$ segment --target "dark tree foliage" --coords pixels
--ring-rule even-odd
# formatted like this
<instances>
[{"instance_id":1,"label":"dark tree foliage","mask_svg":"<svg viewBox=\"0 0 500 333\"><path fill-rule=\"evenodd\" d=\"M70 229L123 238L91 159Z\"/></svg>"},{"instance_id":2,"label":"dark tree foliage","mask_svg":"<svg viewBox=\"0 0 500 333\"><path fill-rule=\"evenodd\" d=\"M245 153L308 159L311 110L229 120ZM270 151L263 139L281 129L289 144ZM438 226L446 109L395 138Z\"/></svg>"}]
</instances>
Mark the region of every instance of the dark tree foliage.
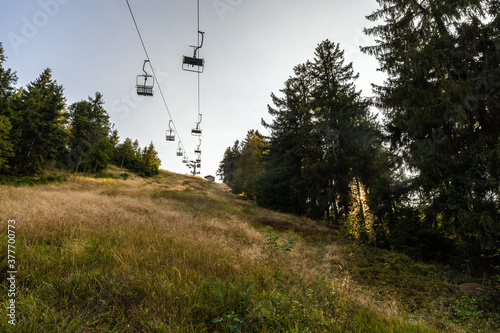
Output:
<instances>
[{"instance_id":1,"label":"dark tree foliage","mask_svg":"<svg viewBox=\"0 0 500 333\"><path fill-rule=\"evenodd\" d=\"M245 197L253 200L256 199L257 191L258 181L264 169L264 166L262 162L267 145L262 135L258 131L250 130L242 143L241 152L239 155L237 166L234 172L233 181L234 179L234 187L238 189Z\"/></svg>"},{"instance_id":2,"label":"dark tree foliage","mask_svg":"<svg viewBox=\"0 0 500 333\"><path fill-rule=\"evenodd\" d=\"M500 138L499 134L500 122L499 96L500 92L500 29L497 2L480 0L447 1L414 0L397 1L379 0L380 8L367 18L373 21L383 20L383 23L365 31L378 39L377 45L365 48L364 51L377 57L381 69L389 76L382 86L374 86L377 96L377 104L387 118L386 130L390 137L392 150L403 158L411 179L404 194L415 199L412 206L419 209L418 230L431 230L457 239L459 245L471 255L478 255L480 250L492 252L499 248L500 232L499 218L500 214Z\"/></svg>"},{"instance_id":3,"label":"dark tree foliage","mask_svg":"<svg viewBox=\"0 0 500 333\"><path fill-rule=\"evenodd\" d=\"M254 200L257 196L258 192L258 182L264 170L263 158L266 153L267 144L264 138L258 131L250 130L245 138L241 143L237 140L232 147L228 147L225 152L223 159L220 163L217 175L231 188L234 193L242 194L247 198Z\"/></svg>"},{"instance_id":4,"label":"dark tree foliage","mask_svg":"<svg viewBox=\"0 0 500 333\"><path fill-rule=\"evenodd\" d=\"M217 176L235 192L242 193L238 188L237 190L235 183L234 178L238 164L239 158L241 154L241 150L239 141L237 139L232 147L228 147L225 152L222 160L219 164L219 167L217 171Z\"/></svg>"},{"instance_id":5,"label":"dark tree foliage","mask_svg":"<svg viewBox=\"0 0 500 333\"><path fill-rule=\"evenodd\" d=\"M20 95L13 100L13 113L10 119L13 133L12 138L15 154L10 161L13 169L16 173L26 175L41 173L47 165L60 159L66 151L67 135L65 128L67 121L67 114L65 108L65 99L62 86L57 84L52 78L51 69L45 69L38 79L27 85Z\"/></svg>"},{"instance_id":6,"label":"dark tree foliage","mask_svg":"<svg viewBox=\"0 0 500 333\"><path fill-rule=\"evenodd\" d=\"M143 176L148 177L160 174L159 173L159 169L161 162L158 156L158 154L154 146L152 141L149 146L144 148L140 160L140 171Z\"/></svg>"},{"instance_id":7,"label":"dark tree foliage","mask_svg":"<svg viewBox=\"0 0 500 333\"><path fill-rule=\"evenodd\" d=\"M366 171L381 148L379 132L373 118L368 111L369 102L361 97L355 89L354 82L357 78L351 64L344 64L343 52L338 45L326 40L317 46L314 60L295 67L294 72L295 76L288 79L281 91L283 97L272 96L275 107L269 107L269 113L274 117L271 124L263 123L271 132L269 143L269 155L266 162L266 170L261 179L259 202L265 206L307 215L314 218L333 217L337 223L349 214L353 198L352 187L353 181L369 183L374 175Z\"/></svg>"},{"instance_id":8,"label":"dark tree foliage","mask_svg":"<svg viewBox=\"0 0 500 333\"><path fill-rule=\"evenodd\" d=\"M113 149L113 145L110 139L111 135L111 126L109 120L109 115L103 106L104 102L102 94L97 92L94 98L89 97L87 101L83 100L72 104L69 108L70 130L70 142L71 166L76 171L96 173L105 169L110 161Z\"/></svg>"},{"instance_id":9,"label":"dark tree foliage","mask_svg":"<svg viewBox=\"0 0 500 333\"><path fill-rule=\"evenodd\" d=\"M312 129L312 115L310 107L310 80L306 65L299 65L294 68L295 77L290 77L285 83L285 87L280 91L284 97L278 97L274 94L271 95L274 107L268 106L268 112L274 118L271 124L262 121L263 125L270 130L268 153L265 159L265 172L260 179L258 201L263 206L283 211L292 212L298 214L304 214L306 210L305 195L306 183L302 176L302 168L305 161L310 157L309 147L314 147L319 140L316 134Z\"/></svg>"},{"instance_id":10,"label":"dark tree foliage","mask_svg":"<svg viewBox=\"0 0 500 333\"><path fill-rule=\"evenodd\" d=\"M14 86L17 80L16 75L10 69L6 69L3 65L6 59L3 53L2 45L0 42L0 171L9 169L8 159L13 156L12 133L12 124L10 120L13 116L12 102L15 95L15 90Z\"/></svg>"},{"instance_id":11,"label":"dark tree foliage","mask_svg":"<svg viewBox=\"0 0 500 333\"><path fill-rule=\"evenodd\" d=\"M124 142L116 145L114 156L114 162L116 165L130 170L136 172L145 177L153 176L159 174L159 168L161 164L161 161L158 156L158 152L156 151L152 142L148 146L141 149L137 140L133 142L130 138L126 138Z\"/></svg>"}]
</instances>

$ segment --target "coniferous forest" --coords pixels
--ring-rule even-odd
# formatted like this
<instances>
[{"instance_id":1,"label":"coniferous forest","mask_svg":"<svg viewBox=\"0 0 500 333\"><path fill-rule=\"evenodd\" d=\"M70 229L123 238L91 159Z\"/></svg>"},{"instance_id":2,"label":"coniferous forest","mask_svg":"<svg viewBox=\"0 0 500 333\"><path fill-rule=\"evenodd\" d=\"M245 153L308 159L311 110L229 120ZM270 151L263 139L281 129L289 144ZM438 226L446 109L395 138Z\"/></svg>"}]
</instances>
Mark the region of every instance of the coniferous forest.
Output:
<instances>
[{"instance_id":1,"label":"coniferous forest","mask_svg":"<svg viewBox=\"0 0 500 333\"><path fill-rule=\"evenodd\" d=\"M378 60L379 70L387 75L382 85L373 85L374 97L369 99L362 96L356 85L357 76L351 63L346 63L341 46L326 39L316 47L313 59L295 67L293 75L286 80L280 92L272 95L272 104L268 108L271 121L261 121L270 134L265 136L255 130L250 130L244 139L227 148L217 174L233 191L266 207L326 221L331 226L344 231L357 240L377 247L397 249L419 259L450 263L455 266L466 265L470 271L483 272L494 268L500 261L500 34L500 1L469 0L463 1L398 1L378 0L380 8L367 17L371 24L364 32L376 40L375 44L360 49Z\"/></svg>"},{"instance_id":2,"label":"coniferous forest","mask_svg":"<svg viewBox=\"0 0 500 333\"><path fill-rule=\"evenodd\" d=\"M108 113L104 107L104 96L97 91L93 97L67 105L63 87L56 82L48 68L37 78L25 87L16 88L17 79L15 71L4 67L6 59L0 42L0 175L5 179L41 175L48 170L61 170L87 173L95 175L105 170L110 162L145 176L150 176L158 174L161 162L153 143L141 149L138 141L127 138L120 144L118 132L110 122Z\"/></svg>"}]
</instances>

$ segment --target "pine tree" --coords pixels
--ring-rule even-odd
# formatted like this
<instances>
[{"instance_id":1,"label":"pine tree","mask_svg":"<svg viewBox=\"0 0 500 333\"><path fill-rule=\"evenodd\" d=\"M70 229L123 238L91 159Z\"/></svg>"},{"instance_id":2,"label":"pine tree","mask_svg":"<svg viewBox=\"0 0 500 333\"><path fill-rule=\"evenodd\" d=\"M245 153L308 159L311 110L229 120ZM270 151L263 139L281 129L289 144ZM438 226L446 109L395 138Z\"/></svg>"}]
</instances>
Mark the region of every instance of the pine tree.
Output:
<instances>
[{"instance_id":1,"label":"pine tree","mask_svg":"<svg viewBox=\"0 0 500 333\"><path fill-rule=\"evenodd\" d=\"M8 169L7 159L13 155L12 143L10 141L10 133L12 126L8 118L0 115L0 171Z\"/></svg>"},{"instance_id":2,"label":"pine tree","mask_svg":"<svg viewBox=\"0 0 500 333\"><path fill-rule=\"evenodd\" d=\"M70 148L77 158L74 167L74 171L79 171L96 173L104 169L110 161L113 149L113 145L110 140L111 128L109 121L109 116L103 106L104 102L102 94L97 92L94 98L90 97L87 102L83 100L72 104L69 108L70 114L70 127L71 137Z\"/></svg>"},{"instance_id":3,"label":"pine tree","mask_svg":"<svg viewBox=\"0 0 500 333\"><path fill-rule=\"evenodd\" d=\"M260 177L264 169L262 158L265 153L266 147L266 143L262 135L258 131L250 130L242 143L241 153L239 156L238 163L234 175L234 180L235 188L239 189L244 196L250 199L255 199L257 195L257 185Z\"/></svg>"},{"instance_id":4,"label":"pine tree","mask_svg":"<svg viewBox=\"0 0 500 333\"><path fill-rule=\"evenodd\" d=\"M336 222L346 217L349 212L353 196L351 192L351 183L368 180L369 176L367 170L371 161L380 149L379 133L373 117L368 112L369 103L355 89L354 82L357 78L351 64L344 64L343 52L338 45L326 40L317 46L314 60L295 67L293 76L286 81L281 99L272 94L275 108L269 107L269 112L274 118L271 124L263 123L271 132L269 143L269 155L266 162L266 170L262 177L259 202L264 205L301 214L306 214L314 218L330 218L331 212Z\"/></svg>"},{"instance_id":5,"label":"pine tree","mask_svg":"<svg viewBox=\"0 0 500 333\"><path fill-rule=\"evenodd\" d=\"M450 236L459 238L459 242L467 252L498 248L500 236L500 201L499 142L500 112L498 98L500 94L499 41L500 25L497 2L480 0L447 1L411 0L400 1L378 0L380 8L367 18L373 21L386 20L381 24L365 31L378 39L377 45L365 48L364 51L377 57L381 69L389 76L382 86L374 86L377 96L377 104L384 112L388 120L386 130L390 135L393 151L404 157L405 165L413 176L409 192L418 199L423 211L424 223L421 228L445 232Z\"/></svg>"},{"instance_id":6,"label":"pine tree","mask_svg":"<svg viewBox=\"0 0 500 333\"><path fill-rule=\"evenodd\" d=\"M143 170L139 170L143 175L147 177L153 176L159 174L159 168L161 164L161 161L158 156L158 152L155 149L152 141L149 146L144 148L141 159L142 169Z\"/></svg>"},{"instance_id":7,"label":"pine tree","mask_svg":"<svg viewBox=\"0 0 500 333\"><path fill-rule=\"evenodd\" d=\"M223 183L228 185L235 193L242 193L236 187L234 179L239 160L241 153L240 143L237 139L232 147L228 147L225 152L222 160L219 164L219 167L217 171L217 176L219 176Z\"/></svg>"},{"instance_id":8,"label":"pine tree","mask_svg":"<svg viewBox=\"0 0 500 333\"><path fill-rule=\"evenodd\" d=\"M15 156L12 160L12 166L16 172L23 174L33 174L41 172L48 163L58 160L65 153L67 138L67 133L65 129L67 118L65 107L65 99L62 86L57 84L52 78L51 70L46 68L40 76L23 90L19 98L14 99L14 110L15 116L11 119L13 130L16 134L14 149Z\"/></svg>"},{"instance_id":9,"label":"pine tree","mask_svg":"<svg viewBox=\"0 0 500 333\"><path fill-rule=\"evenodd\" d=\"M271 132L268 142L268 153L265 159L265 170L260 180L258 202L266 207L298 214L306 214L306 203L308 195L305 191L309 183L303 177L304 166L311 158L310 148L318 145L319 139L316 131L313 131L313 115L311 107L311 80L306 65L299 65L294 68L294 76L289 78L285 83L285 87L280 91L284 97L279 97L274 94L271 95L274 107L268 106L268 112L273 118L272 124L266 123L263 119L262 124Z\"/></svg>"},{"instance_id":10,"label":"pine tree","mask_svg":"<svg viewBox=\"0 0 500 333\"><path fill-rule=\"evenodd\" d=\"M115 162L118 166L128 168L126 169L134 170L137 164L138 157L135 154L133 144L131 138L126 138L123 143L117 145L116 152Z\"/></svg>"},{"instance_id":11,"label":"pine tree","mask_svg":"<svg viewBox=\"0 0 500 333\"><path fill-rule=\"evenodd\" d=\"M3 65L6 59L3 53L4 52L0 42L0 172L6 171L9 166L7 160L13 156L13 151L12 136L13 136L11 120L14 116L12 108L12 103L15 96L14 94L15 90L14 86L17 80L17 78L13 72L9 69L5 69Z\"/></svg>"}]
</instances>

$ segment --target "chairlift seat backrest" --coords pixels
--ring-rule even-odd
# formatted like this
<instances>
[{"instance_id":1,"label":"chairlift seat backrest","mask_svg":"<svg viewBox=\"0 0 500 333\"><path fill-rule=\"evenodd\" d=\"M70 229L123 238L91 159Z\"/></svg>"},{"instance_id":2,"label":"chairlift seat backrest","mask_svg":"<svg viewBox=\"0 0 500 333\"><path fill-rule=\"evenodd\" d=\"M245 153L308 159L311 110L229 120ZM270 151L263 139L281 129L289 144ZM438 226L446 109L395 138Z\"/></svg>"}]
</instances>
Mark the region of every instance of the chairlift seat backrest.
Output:
<instances>
[{"instance_id":1,"label":"chairlift seat backrest","mask_svg":"<svg viewBox=\"0 0 500 333\"><path fill-rule=\"evenodd\" d=\"M136 83L137 93L138 95L147 96L153 96L154 81L152 76L148 75L139 75L138 74ZM148 84L148 78L149 80L150 84Z\"/></svg>"},{"instance_id":2,"label":"chairlift seat backrest","mask_svg":"<svg viewBox=\"0 0 500 333\"><path fill-rule=\"evenodd\" d=\"M145 59L143 67L144 74L137 75L136 82L137 94L143 96L153 96L154 81L154 77L152 75L148 75L145 69L145 67L146 63L150 61Z\"/></svg>"},{"instance_id":3,"label":"chairlift seat backrest","mask_svg":"<svg viewBox=\"0 0 500 333\"><path fill-rule=\"evenodd\" d=\"M190 71L199 73L203 73L204 69L204 60L205 59L192 57L184 56L183 59L183 64L182 68L186 71Z\"/></svg>"},{"instance_id":4,"label":"chairlift seat backrest","mask_svg":"<svg viewBox=\"0 0 500 333\"><path fill-rule=\"evenodd\" d=\"M196 66L204 66L204 59L200 58L196 58L192 57L184 56L183 63L187 65Z\"/></svg>"},{"instance_id":5,"label":"chairlift seat backrest","mask_svg":"<svg viewBox=\"0 0 500 333\"><path fill-rule=\"evenodd\" d=\"M169 141L175 141L175 135L174 131L170 129L166 131L166 140Z\"/></svg>"}]
</instances>

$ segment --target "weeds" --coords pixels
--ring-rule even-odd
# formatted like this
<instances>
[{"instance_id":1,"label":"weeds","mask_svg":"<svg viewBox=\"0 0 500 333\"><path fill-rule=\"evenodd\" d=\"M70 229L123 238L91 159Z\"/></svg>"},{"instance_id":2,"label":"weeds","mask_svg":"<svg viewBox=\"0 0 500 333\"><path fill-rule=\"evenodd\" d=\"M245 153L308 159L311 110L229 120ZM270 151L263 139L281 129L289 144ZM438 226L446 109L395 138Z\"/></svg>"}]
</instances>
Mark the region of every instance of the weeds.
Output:
<instances>
[{"instance_id":1,"label":"weeds","mask_svg":"<svg viewBox=\"0 0 500 333\"><path fill-rule=\"evenodd\" d=\"M478 304L478 300L474 296L470 294L466 294L459 299L453 304L451 306L455 320L459 323L463 325L467 332L476 332L480 333L484 331L481 326L483 319L483 315L484 311L479 310Z\"/></svg>"}]
</instances>

